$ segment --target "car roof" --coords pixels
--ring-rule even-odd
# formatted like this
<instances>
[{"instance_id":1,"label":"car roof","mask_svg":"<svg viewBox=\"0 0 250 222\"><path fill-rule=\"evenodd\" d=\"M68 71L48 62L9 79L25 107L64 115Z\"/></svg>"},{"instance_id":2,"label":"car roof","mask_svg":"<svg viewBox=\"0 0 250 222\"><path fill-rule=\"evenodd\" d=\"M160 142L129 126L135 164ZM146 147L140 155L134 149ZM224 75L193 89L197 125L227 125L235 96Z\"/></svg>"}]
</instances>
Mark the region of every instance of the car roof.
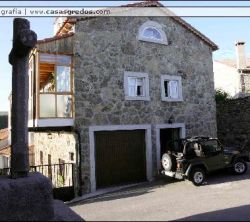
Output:
<instances>
[{"instance_id":1,"label":"car roof","mask_svg":"<svg viewBox=\"0 0 250 222\"><path fill-rule=\"evenodd\" d=\"M204 141L213 140L217 140L217 138L210 137L200 136L197 136L193 137L189 137L185 138L186 141L191 142L197 142Z\"/></svg>"}]
</instances>

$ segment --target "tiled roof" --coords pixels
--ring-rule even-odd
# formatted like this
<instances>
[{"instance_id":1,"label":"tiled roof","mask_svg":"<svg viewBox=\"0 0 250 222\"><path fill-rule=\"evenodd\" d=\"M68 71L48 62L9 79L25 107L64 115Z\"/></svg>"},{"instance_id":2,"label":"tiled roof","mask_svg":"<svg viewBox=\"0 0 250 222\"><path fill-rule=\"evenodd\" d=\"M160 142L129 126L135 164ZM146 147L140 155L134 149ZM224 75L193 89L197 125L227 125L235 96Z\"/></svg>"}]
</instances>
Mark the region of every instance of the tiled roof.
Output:
<instances>
[{"instance_id":1,"label":"tiled roof","mask_svg":"<svg viewBox=\"0 0 250 222\"><path fill-rule=\"evenodd\" d=\"M0 132L0 140L3 140L8 139L9 133L8 129L6 127L5 129L1 129Z\"/></svg>"},{"instance_id":2,"label":"tiled roof","mask_svg":"<svg viewBox=\"0 0 250 222\"><path fill-rule=\"evenodd\" d=\"M123 7L150 7L154 6L158 7L162 7L165 5L162 5L159 1L155 0L145 0L145 1L133 3L122 5L120 6Z\"/></svg>"},{"instance_id":3,"label":"tiled roof","mask_svg":"<svg viewBox=\"0 0 250 222\"><path fill-rule=\"evenodd\" d=\"M8 145L3 147L0 146L0 155L10 155L11 150L10 152L11 147L12 146Z\"/></svg>"}]
</instances>

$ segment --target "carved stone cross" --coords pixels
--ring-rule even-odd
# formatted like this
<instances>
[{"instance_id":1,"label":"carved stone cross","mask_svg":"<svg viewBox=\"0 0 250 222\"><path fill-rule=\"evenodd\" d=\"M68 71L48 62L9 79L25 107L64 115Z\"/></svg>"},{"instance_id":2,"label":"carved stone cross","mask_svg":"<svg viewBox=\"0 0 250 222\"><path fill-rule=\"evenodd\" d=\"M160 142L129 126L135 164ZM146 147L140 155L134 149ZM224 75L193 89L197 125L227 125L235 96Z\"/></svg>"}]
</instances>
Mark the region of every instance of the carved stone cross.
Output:
<instances>
[{"instance_id":1,"label":"carved stone cross","mask_svg":"<svg viewBox=\"0 0 250 222\"><path fill-rule=\"evenodd\" d=\"M36 33L30 30L30 24L28 20L20 18L15 18L13 25L13 47L9 55L9 62L12 66L12 98L11 121L11 178L27 177L29 170L29 161L28 138L28 108L29 86L28 67L29 69L29 54L32 48L36 45L37 41L37 37Z\"/></svg>"}]
</instances>

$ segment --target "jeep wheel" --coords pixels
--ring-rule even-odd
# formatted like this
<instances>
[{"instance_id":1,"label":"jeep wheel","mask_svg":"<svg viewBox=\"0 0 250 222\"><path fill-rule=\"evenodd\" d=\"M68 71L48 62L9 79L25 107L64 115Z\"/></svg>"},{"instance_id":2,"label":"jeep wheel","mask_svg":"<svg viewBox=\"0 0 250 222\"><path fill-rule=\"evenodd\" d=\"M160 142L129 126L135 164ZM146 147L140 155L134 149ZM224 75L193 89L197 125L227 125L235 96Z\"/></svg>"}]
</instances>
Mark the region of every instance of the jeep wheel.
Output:
<instances>
[{"instance_id":1,"label":"jeep wheel","mask_svg":"<svg viewBox=\"0 0 250 222\"><path fill-rule=\"evenodd\" d=\"M240 159L236 159L238 160L234 161L233 166L233 172L238 175L244 174L247 170L247 164L244 160Z\"/></svg>"},{"instance_id":2,"label":"jeep wheel","mask_svg":"<svg viewBox=\"0 0 250 222\"><path fill-rule=\"evenodd\" d=\"M169 154L165 153L164 155L163 153L162 160L162 167L165 169L163 170L170 171L172 170L173 162L171 156Z\"/></svg>"},{"instance_id":3,"label":"jeep wheel","mask_svg":"<svg viewBox=\"0 0 250 222\"><path fill-rule=\"evenodd\" d=\"M198 186L202 185L205 179L205 171L203 169L196 167L198 168L194 168L191 172L190 177L190 179L194 185Z\"/></svg>"}]
</instances>

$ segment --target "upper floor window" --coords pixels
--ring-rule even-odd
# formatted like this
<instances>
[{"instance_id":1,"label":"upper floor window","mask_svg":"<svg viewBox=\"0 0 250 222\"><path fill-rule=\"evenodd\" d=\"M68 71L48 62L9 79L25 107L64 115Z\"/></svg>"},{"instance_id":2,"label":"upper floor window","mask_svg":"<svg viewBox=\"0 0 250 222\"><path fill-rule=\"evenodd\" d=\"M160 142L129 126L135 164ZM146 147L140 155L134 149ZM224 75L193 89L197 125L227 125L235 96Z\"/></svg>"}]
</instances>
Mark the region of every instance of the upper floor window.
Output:
<instances>
[{"instance_id":1,"label":"upper floor window","mask_svg":"<svg viewBox=\"0 0 250 222\"><path fill-rule=\"evenodd\" d=\"M128 77L128 95L131 96L135 97L136 96L141 96L141 97L145 96L145 86L144 81L145 83L145 78L132 77Z\"/></svg>"},{"instance_id":2,"label":"upper floor window","mask_svg":"<svg viewBox=\"0 0 250 222\"><path fill-rule=\"evenodd\" d=\"M71 56L67 55L52 54L44 53L40 53L39 56L39 118L72 118L72 108L73 90L72 81L71 60Z\"/></svg>"},{"instance_id":3,"label":"upper floor window","mask_svg":"<svg viewBox=\"0 0 250 222\"><path fill-rule=\"evenodd\" d=\"M125 72L124 75L124 81L125 99L128 100L150 100L149 97L149 82L148 75L147 73L129 72Z\"/></svg>"},{"instance_id":4,"label":"upper floor window","mask_svg":"<svg viewBox=\"0 0 250 222\"><path fill-rule=\"evenodd\" d=\"M162 28L162 27L159 23L152 21L148 21L144 23L139 29L138 39L142 41L154 42L155 43L163 44L167 45L168 43L166 35Z\"/></svg>"},{"instance_id":5,"label":"upper floor window","mask_svg":"<svg viewBox=\"0 0 250 222\"><path fill-rule=\"evenodd\" d=\"M181 78L180 76L162 75L161 78L161 96L163 101L183 101L182 92L182 85Z\"/></svg>"},{"instance_id":6,"label":"upper floor window","mask_svg":"<svg viewBox=\"0 0 250 222\"><path fill-rule=\"evenodd\" d=\"M156 28L152 27L148 27L144 29L143 33L143 37L157 40L162 40L162 38L161 34Z\"/></svg>"}]
</instances>

